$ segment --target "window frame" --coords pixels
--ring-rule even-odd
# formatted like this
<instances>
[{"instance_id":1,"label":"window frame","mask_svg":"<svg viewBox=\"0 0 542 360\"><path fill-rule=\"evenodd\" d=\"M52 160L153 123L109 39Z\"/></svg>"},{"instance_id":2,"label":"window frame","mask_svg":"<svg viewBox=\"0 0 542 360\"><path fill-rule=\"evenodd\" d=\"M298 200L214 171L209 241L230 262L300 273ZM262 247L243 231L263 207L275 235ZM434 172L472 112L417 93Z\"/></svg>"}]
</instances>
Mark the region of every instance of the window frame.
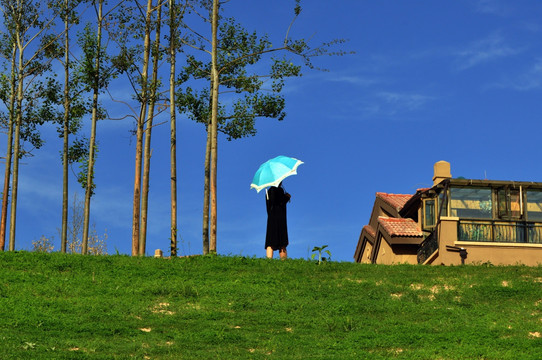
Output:
<instances>
[{"instance_id":1,"label":"window frame","mask_svg":"<svg viewBox=\"0 0 542 360\"><path fill-rule=\"evenodd\" d=\"M449 190L448 197L448 212L451 216L458 217L462 219L487 220L491 220L495 218L494 206L495 203L494 188L490 186L451 186ZM458 210L475 210L479 211L479 214L482 215L489 210L479 209L475 209L466 207L464 208L455 208L453 205L454 200L459 201L464 201L467 199L457 199L454 195L454 190L462 190L460 189L482 190L489 191L489 198L488 200L490 204L489 215L481 216L468 216L457 214ZM480 202L480 207L485 200ZM454 209L457 212L454 215Z\"/></svg>"},{"instance_id":2,"label":"window frame","mask_svg":"<svg viewBox=\"0 0 542 360\"><path fill-rule=\"evenodd\" d=\"M496 213L495 220L501 220L516 221L525 220L525 194L521 186L518 188L510 186L503 186L494 188L496 199ZM519 210L519 214L514 214L514 212L518 210L513 210L513 204L517 204ZM517 197L517 200L513 201L513 197ZM501 204L504 204L504 211L502 208Z\"/></svg>"},{"instance_id":3,"label":"window frame","mask_svg":"<svg viewBox=\"0 0 542 360\"><path fill-rule=\"evenodd\" d=\"M542 194L542 189L526 189L524 192L525 199L524 200L524 216L526 221L531 222L538 223L542 223L542 216L541 216L537 218L531 218L529 214L538 213L542 214L542 212L529 211L529 203L538 204L542 203L542 202L535 202L529 201L530 197L529 198L529 193L538 193Z\"/></svg>"},{"instance_id":4,"label":"window frame","mask_svg":"<svg viewBox=\"0 0 542 360\"><path fill-rule=\"evenodd\" d=\"M438 220L437 209L438 211L438 197L433 197L435 198L428 198L422 199L423 204L422 209L422 219L423 219L422 223L423 229L432 230L435 228ZM433 211L432 209L433 215L432 224L428 224L427 221L427 214L426 210L428 201L433 203Z\"/></svg>"}]
</instances>

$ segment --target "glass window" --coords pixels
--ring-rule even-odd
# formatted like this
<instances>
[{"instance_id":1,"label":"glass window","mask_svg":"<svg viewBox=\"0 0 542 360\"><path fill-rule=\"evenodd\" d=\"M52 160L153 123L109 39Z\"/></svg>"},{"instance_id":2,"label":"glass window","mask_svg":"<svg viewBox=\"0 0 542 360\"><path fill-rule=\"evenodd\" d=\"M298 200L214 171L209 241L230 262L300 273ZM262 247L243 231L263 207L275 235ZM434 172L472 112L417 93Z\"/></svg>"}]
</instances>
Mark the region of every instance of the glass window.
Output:
<instances>
[{"instance_id":1,"label":"glass window","mask_svg":"<svg viewBox=\"0 0 542 360\"><path fill-rule=\"evenodd\" d=\"M527 219L530 221L542 221L542 190L527 190L526 194L527 210Z\"/></svg>"},{"instance_id":2,"label":"glass window","mask_svg":"<svg viewBox=\"0 0 542 360\"><path fill-rule=\"evenodd\" d=\"M424 227L427 228L431 228L435 226L436 221L436 217L435 208L436 208L434 199L427 199L425 200L424 201Z\"/></svg>"},{"instance_id":3,"label":"glass window","mask_svg":"<svg viewBox=\"0 0 542 360\"><path fill-rule=\"evenodd\" d=\"M510 190L510 213L511 217L516 218L520 218L522 213L521 210L520 191L518 190Z\"/></svg>"},{"instance_id":4,"label":"glass window","mask_svg":"<svg viewBox=\"0 0 542 360\"><path fill-rule=\"evenodd\" d=\"M452 187L450 190L450 204L451 216L462 218L483 219L492 219L492 193L491 188L465 187Z\"/></svg>"},{"instance_id":5,"label":"glass window","mask_svg":"<svg viewBox=\"0 0 542 360\"><path fill-rule=\"evenodd\" d=\"M497 192L498 210L498 214L501 218L506 216L507 214L507 204L506 193L506 189L502 188L504 189L499 189Z\"/></svg>"},{"instance_id":6,"label":"glass window","mask_svg":"<svg viewBox=\"0 0 542 360\"><path fill-rule=\"evenodd\" d=\"M523 212L521 208L522 202L520 199L521 195L521 191L518 189L502 188L497 191L498 213L499 218L521 218Z\"/></svg>"},{"instance_id":7,"label":"glass window","mask_svg":"<svg viewBox=\"0 0 542 360\"><path fill-rule=\"evenodd\" d=\"M448 210L446 193L447 192L443 191L439 194L438 200L439 199L438 203L439 205L439 211L441 211L441 213L439 215L439 217L444 217L448 216Z\"/></svg>"}]
</instances>

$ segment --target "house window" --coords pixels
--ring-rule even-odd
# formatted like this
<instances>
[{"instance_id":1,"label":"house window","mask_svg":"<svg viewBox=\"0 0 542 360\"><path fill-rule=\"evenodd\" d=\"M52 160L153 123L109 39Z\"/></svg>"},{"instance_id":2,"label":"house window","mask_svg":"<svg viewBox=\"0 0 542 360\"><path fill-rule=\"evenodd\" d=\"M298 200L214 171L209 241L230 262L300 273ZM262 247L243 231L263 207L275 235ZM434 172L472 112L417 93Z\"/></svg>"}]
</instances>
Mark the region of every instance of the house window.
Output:
<instances>
[{"instance_id":1,"label":"house window","mask_svg":"<svg viewBox=\"0 0 542 360\"><path fill-rule=\"evenodd\" d=\"M451 199L450 204L451 216L462 218L481 219L492 219L492 192L491 188L481 187L452 187L450 190L450 197Z\"/></svg>"},{"instance_id":2,"label":"house window","mask_svg":"<svg viewBox=\"0 0 542 360\"><path fill-rule=\"evenodd\" d=\"M533 221L542 222L542 191L538 190L527 190L526 194L526 198L527 220L529 221Z\"/></svg>"},{"instance_id":3,"label":"house window","mask_svg":"<svg viewBox=\"0 0 542 360\"><path fill-rule=\"evenodd\" d=\"M522 204L523 206L521 197L522 193L520 189L512 189L507 187L505 188L501 188L497 190L498 213L498 217L502 219L518 219L522 217L523 213Z\"/></svg>"},{"instance_id":4,"label":"house window","mask_svg":"<svg viewBox=\"0 0 542 360\"><path fill-rule=\"evenodd\" d=\"M447 196L445 191L442 191L439 195L438 199L439 199L438 203L440 214L437 216L441 217L445 217L448 216Z\"/></svg>"},{"instance_id":5,"label":"house window","mask_svg":"<svg viewBox=\"0 0 542 360\"><path fill-rule=\"evenodd\" d=\"M436 223L436 200L434 199L426 199L423 201L424 221L424 229L433 229Z\"/></svg>"}]
</instances>

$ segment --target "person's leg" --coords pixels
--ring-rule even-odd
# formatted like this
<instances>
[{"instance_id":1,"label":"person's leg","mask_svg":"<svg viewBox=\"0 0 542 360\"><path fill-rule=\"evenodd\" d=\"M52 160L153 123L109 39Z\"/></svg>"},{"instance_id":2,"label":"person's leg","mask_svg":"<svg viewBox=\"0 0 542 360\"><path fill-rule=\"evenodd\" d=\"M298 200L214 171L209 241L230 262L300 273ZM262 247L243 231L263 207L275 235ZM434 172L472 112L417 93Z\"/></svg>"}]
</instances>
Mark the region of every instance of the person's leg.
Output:
<instances>
[{"instance_id":1,"label":"person's leg","mask_svg":"<svg viewBox=\"0 0 542 360\"><path fill-rule=\"evenodd\" d=\"M280 249L279 252L280 257L282 260L287 259L287 252L286 247L284 247Z\"/></svg>"},{"instance_id":2,"label":"person's leg","mask_svg":"<svg viewBox=\"0 0 542 360\"><path fill-rule=\"evenodd\" d=\"M268 246L266 249L266 252L267 258L271 258L269 259L273 258L273 251L272 247Z\"/></svg>"}]
</instances>

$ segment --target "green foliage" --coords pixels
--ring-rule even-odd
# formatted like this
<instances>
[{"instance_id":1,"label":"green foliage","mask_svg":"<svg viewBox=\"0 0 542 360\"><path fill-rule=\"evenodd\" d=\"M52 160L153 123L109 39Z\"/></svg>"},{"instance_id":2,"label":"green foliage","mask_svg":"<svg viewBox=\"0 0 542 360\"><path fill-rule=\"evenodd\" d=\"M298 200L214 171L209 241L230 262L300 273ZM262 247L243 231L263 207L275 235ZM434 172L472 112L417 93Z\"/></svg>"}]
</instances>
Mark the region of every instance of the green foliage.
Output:
<instances>
[{"instance_id":1,"label":"green foliage","mask_svg":"<svg viewBox=\"0 0 542 360\"><path fill-rule=\"evenodd\" d=\"M87 162L88 156L89 140L85 138L79 138L74 140L68 150L68 162L70 165L79 162Z\"/></svg>"},{"instance_id":2,"label":"green foliage","mask_svg":"<svg viewBox=\"0 0 542 360\"><path fill-rule=\"evenodd\" d=\"M9 359L65 359L74 358L97 359L125 358L194 359L318 359L489 359L498 360L517 359L536 360L542 357L540 342L540 320L542 313L540 298L542 267L508 266L481 267L477 266L443 267L401 265L389 266L333 262L316 268L313 262L302 260L273 261L242 257L204 256L181 258L175 260L121 256L84 256L53 253L0 252L0 338L2 342L2 356Z\"/></svg>"},{"instance_id":3,"label":"green foliage","mask_svg":"<svg viewBox=\"0 0 542 360\"><path fill-rule=\"evenodd\" d=\"M67 21L69 25L74 25L79 24L80 20L79 14L75 11L78 6L82 3L84 3L84 0L49 0L48 3L49 7L52 9L54 14L64 21Z\"/></svg>"},{"instance_id":4,"label":"green foliage","mask_svg":"<svg viewBox=\"0 0 542 360\"><path fill-rule=\"evenodd\" d=\"M228 140L237 139L249 136L254 136L256 132L255 122L257 118L276 118L282 121L286 115L284 111L285 103L284 99L280 94L286 78L300 75L300 66L296 65L284 58L270 58L270 67L267 73L258 73L250 68L261 61L263 56L272 46L267 35L259 36L254 32L250 33L246 30L232 18L221 19L219 27L219 44L217 58L221 86L225 88L223 94L230 100L219 103L218 116L218 130L226 135ZM194 90L191 86L177 91L177 105L180 112L188 114L191 119L204 124L208 124L210 116L210 89L207 85L201 90ZM210 81L210 62L202 62L192 55L187 55L186 65L180 75L177 82L181 84L192 78ZM270 85L263 79L270 79ZM225 106L228 101L231 105Z\"/></svg>"},{"instance_id":5,"label":"green foliage","mask_svg":"<svg viewBox=\"0 0 542 360\"><path fill-rule=\"evenodd\" d=\"M321 261L326 261L329 260L324 257L322 257L322 252L324 252L328 254L330 260L331 256L331 252L329 250L325 250L328 246L329 245L324 245L320 247L315 246L312 250L313 254L311 255L311 259L313 259L313 261L317 254L318 256L318 265L319 265L323 262Z\"/></svg>"},{"instance_id":6,"label":"green foliage","mask_svg":"<svg viewBox=\"0 0 542 360\"><path fill-rule=\"evenodd\" d=\"M281 93L287 78L301 76L302 65L312 70L317 68L312 62L313 58L324 55L342 55L347 52L331 50L345 42L342 38L313 47L305 39L293 39L287 36L281 46L273 46L267 34L259 35L255 32L249 32L233 18L219 18L218 32L217 67L221 91L217 123L219 131L225 134L228 140L237 139L249 136L253 136L257 133L255 123L258 118L275 118L279 121L285 118L285 100ZM179 111L186 114L193 120L208 125L210 117L210 89L208 85L197 89L191 85L177 91L177 106ZM190 79L210 81L211 65L210 60L200 60L198 56L186 53L186 65L178 78L178 85L184 84ZM202 36L196 34L183 40L188 46L208 52L207 45ZM212 4L208 1L199 1L192 6L201 6L209 12ZM301 12L300 0L296 0L294 10L294 21ZM293 58L270 56L279 53L293 55ZM301 64L293 61L297 58Z\"/></svg>"},{"instance_id":7,"label":"green foliage","mask_svg":"<svg viewBox=\"0 0 542 360\"><path fill-rule=\"evenodd\" d=\"M110 58L112 67L115 71L115 76L122 74L126 76L134 92L135 100L141 103L148 103L152 100L158 101L163 99L160 91L156 91L156 99L151 99L151 88L159 89L162 85L161 81L159 78L154 82L142 73L144 48L143 40L146 30L146 19L145 10L141 8L139 4L131 2L124 2L119 5L119 10L109 17L113 20L108 24L107 28L109 36L115 43L118 49L118 53ZM150 46L151 58L155 56L160 60L164 58L165 47L151 40ZM152 12L149 26L151 33L156 27L156 7ZM178 7L175 13L181 16L182 13ZM165 6L165 1L161 6Z\"/></svg>"},{"instance_id":8,"label":"green foliage","mask_svg":"<svg viewBox=\"0 0 542 360\"><path fill-rule=\"evenodd\" d=\"M87 185L87 178L89 162L89 156L88 152L89 142L87 139L76 139L70 148L69 147L68 158L72 160L76 160L79 164L79 172L76 173L78 183L82 186L83 189L86 189ZM90 195L93 196L96 185L94 181L94 169L92 169L91 180ZM94 163L98 157L99 149L97 142L94 146Z\"/></svg>"},{"instance_id":9,"label":"green foliage","mask_svg":"<svg viewBox=\"0 0 542 360\"><path fill-rule=\"evenodd\" d=\"M21 131L20 135L23 142L27 144L26 148L21 150L20 156L29 155L33 149L39 149L44 143L39 131L40 126L47 122L54 121L54 112L52 106L51 92L54 91L48 86L56 86L55 82L45 78L45 81L35 81L27 85L22 104L22 108ZM3 117L6 121L10 118L8 113Z\"/></svg>"},{"instance_id":10,"label":"green foliage","mask_svg":"<svg viewBox=\"0 0 542 360\"><path fill-rule=\"evenodd\" d=\"M83 31L79 34L77 42L83 53L82 59L78 62L80 63L75 76L76 80L85 86L85 91L91 92L95 88L102 92L109 84L111 80L117 76L118 72L111 60L106 48L102 45L98 43L97 34L91 23L87 23ZM96 57L100 57L100 68L96 70Z\"/></svg>"}]
</instances>

